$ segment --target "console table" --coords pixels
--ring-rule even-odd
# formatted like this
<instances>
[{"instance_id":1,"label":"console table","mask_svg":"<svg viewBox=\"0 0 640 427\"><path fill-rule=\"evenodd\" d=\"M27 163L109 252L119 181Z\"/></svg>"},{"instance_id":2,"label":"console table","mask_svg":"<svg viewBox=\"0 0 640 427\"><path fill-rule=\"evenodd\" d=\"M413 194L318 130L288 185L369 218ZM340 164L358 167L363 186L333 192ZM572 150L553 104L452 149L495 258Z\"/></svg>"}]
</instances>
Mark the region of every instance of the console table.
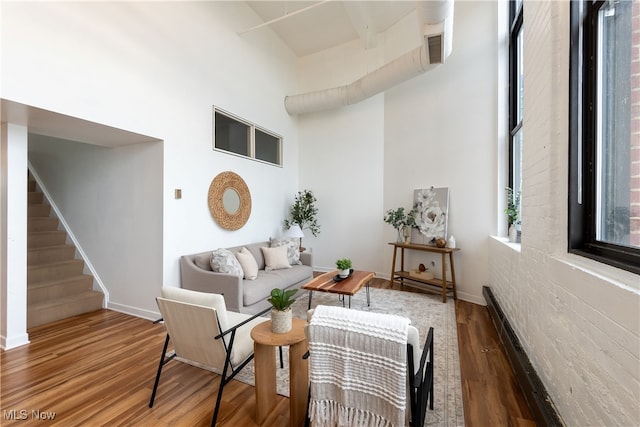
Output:
<instances>
[{"instance_id":1,"label":"console table","mask_svg":"<svg viewBox=\"0 0 640 427\"><path fill-rule=\"evenodd\" d=\"M406 280L412 281L416 283L422 283L441 287L441 290L443 303L446 303L448 289L452 290L454 299L457 299L453 252L460 250L459 248L440 248L433 246L419 244L403 243L388 243L394 247L392 264L391 268L390 285L394 285L394 281L404 286ZM425 279L411 275L409 271L405 271L404 266L404 249L436 253L440 253L442 258L441 262L442 266L442 279ZM449 256L451 280L447 281L446 262L447 254ZM401 256L400 269L396 270L397 249L401 249Z\"/></svg>"}]
</instances>

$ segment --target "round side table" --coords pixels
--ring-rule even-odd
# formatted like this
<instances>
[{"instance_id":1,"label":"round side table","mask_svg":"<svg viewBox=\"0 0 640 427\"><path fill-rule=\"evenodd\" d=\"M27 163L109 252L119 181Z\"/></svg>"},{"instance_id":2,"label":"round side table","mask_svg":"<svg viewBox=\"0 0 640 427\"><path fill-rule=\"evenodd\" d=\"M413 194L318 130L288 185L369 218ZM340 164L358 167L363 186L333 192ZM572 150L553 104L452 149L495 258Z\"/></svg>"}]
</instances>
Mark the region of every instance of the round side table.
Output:
<instances>
[{"instance_id":1,"label":"round side table","mask_svg":"<svg viewBox=\"0 0 640 427\"><path fill-rule=\"evenodd\" d=\"M256 325L251 332L251 336L254 342L255 391L256 397L256 420L258 424L262 424L275 405L276 391L276 372L275 347L289 345L290 396L289 400L290 410L290 426L297 426L304 425L308 390L308 361L302 358L308 348L305 332L306 320L293 318L291 331L284 333L272 333L270 320Z\"/></svg>"}]
</instances>

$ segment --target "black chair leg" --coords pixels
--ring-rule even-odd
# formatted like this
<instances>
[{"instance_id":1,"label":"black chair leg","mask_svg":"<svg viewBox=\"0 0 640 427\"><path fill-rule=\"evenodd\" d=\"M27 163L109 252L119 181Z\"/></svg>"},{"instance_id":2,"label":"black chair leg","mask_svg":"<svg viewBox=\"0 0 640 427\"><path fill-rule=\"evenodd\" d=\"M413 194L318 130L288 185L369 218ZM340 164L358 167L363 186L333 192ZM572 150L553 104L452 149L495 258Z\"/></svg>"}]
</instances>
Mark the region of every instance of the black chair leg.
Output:
<instances>
[{"instance_id":1,"label":"black chair leg","mask_svg":"<svg viewBox=\"0 0 640 427\"><path fill-rule=\"evenodd\" d=\"M149 404L149 408L153 407L155 397L161 374L162 368L165 363L165 356L169 341L170 338L168 334L167 334L161 355L158 368L157 373L154 384L152 393Z\"/></svg>"}]
</instances>

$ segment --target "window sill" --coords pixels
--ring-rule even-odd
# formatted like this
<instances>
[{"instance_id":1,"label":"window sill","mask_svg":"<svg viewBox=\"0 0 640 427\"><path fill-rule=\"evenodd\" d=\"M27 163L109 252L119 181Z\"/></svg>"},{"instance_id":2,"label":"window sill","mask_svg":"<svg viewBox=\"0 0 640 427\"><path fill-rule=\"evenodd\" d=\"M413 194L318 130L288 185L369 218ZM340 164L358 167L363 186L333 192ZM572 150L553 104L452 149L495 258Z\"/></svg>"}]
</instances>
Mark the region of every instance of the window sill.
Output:
<instances>
[{"instance_id":1,"label":"window sill","mask_svg":"<svg viewBox=\"0 0 640 427\"><path fill-rule=\"evenodd\" d=\"M499 242L509 248L519 253L521 252L521 243L513 243L509 242L508 238L504 237L496 236L491 236L489 237L493 239L498 242Z\"/></svg>"}]
</instances>

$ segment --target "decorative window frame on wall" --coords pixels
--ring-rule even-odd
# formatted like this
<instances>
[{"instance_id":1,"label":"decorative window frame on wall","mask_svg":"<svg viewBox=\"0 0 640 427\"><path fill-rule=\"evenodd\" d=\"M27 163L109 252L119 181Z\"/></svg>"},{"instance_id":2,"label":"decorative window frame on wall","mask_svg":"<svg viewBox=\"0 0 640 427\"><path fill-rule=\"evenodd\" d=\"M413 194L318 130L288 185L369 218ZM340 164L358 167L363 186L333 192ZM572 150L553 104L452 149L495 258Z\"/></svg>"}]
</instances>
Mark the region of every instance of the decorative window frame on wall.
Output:
<instances>
[{"instance_id":1,"label":"decorative window frame on wall","mask_svg":"<svg viewBox=\"0 0 640 427\"><path fill-rule=\"evenodd\" d=\"M212 117L213 121L213 138L212 147L214 151L219 151L276 166L282 167L283 151L283 137L276 133L217 107L213 106Z\"/></svg>"}]
</instances>

